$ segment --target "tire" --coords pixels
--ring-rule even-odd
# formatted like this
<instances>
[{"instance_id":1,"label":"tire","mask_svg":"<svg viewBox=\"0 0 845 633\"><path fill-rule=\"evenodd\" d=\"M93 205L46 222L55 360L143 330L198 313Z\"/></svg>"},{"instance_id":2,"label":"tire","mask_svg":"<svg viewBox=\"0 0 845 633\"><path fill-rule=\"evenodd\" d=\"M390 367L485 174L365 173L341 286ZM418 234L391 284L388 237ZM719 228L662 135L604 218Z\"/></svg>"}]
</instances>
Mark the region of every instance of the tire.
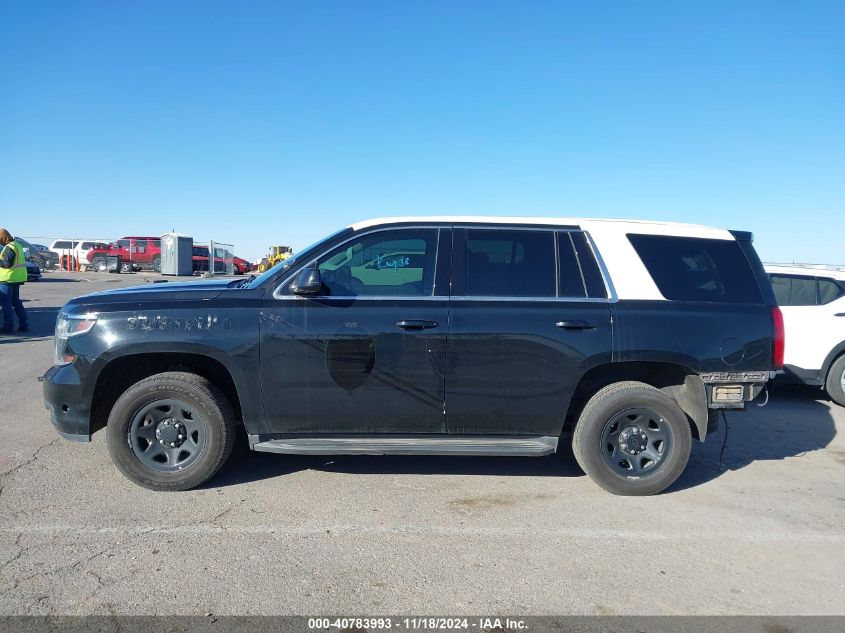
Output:
<instances>
[{"instance_id":1,"label":"tire","mask_svg":"<svg viewBox=\"0 0 845 633\"><path fill-rule=\"evenodd\" d=\"M200 485L212 477L228 459L234 443L235 425L231 404L215 385L203 377L188 372L165 372L148 377L136 383L118 398L110 413L107 428L107 445L112 461L125 476L138 485L155 491L184 491ZM163 442L180 442L175 449Z\"/></svg>"},{"instance_id":2,"label":"tire","mask_svg":"<svg viewBox=\"0 0 845 633\"><path fill-rule=\"evenodd\" d=\"M157 273L161 273L161 258L159 257L155 257L152 261L152 266L153 270Z\"/></svg>"},{"instance_id":3,"label":"tire","mask_svg":"<svg viewBox=\"0 0 845 633\"><path fill-rule=\"evenodd\" d=\"M835 403L841 406L845 407L845 354L834 361L829 370L826 380L826 390L828 394Z\"/></svg>"},{"instance_id":4,"label":"tire","mask_svg":"<svg viewBox=\"0 0 845 633\"><path fill-rule=\"evenodd\" d=\"M657 494L675 482L687 464L691 448L691 429L686 415L672 398L656 388L640 382L627 381L612 384L601 389L590 399L580 415L573 434L572 447L576 461L595 483L607 491L617 495L638 496Z\"/></svg>"},{"instance_id":5,"label":"tire","mask_svg":"<svg viewBox=\"0 0 845 633\"><path fill-rule=\"evenodd\" d=\"M101 272L105 271L106 263L106 258L102 256L94 256L91 261L91 264L95 272Z\"/></svg>"}]
</instances>

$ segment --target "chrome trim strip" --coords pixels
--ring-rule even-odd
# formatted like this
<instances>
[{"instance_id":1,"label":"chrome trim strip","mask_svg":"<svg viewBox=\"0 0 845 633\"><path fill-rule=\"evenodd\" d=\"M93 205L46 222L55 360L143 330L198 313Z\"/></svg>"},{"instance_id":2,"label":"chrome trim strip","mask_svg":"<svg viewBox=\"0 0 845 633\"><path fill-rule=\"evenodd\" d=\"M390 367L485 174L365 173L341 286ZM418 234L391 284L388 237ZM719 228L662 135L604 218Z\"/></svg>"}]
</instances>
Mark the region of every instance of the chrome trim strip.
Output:
<instances>
[{"instance_id":1,"label":"chrome trim strip","mask_svg":"<svg viewBox=\"0 0 845 633\"><path fill-rule=\"evenodd\" d=\"M258 436L250 436L250 444L253 451L293 454L316 454L380 455L387 454L410 455L424 454L471 455L512 455L539 456L551 454L557 451L558 440L557 436L421 436L409 437L405 436L321 437L295 437L258 441Z\"/></svg>"}]
</instances>

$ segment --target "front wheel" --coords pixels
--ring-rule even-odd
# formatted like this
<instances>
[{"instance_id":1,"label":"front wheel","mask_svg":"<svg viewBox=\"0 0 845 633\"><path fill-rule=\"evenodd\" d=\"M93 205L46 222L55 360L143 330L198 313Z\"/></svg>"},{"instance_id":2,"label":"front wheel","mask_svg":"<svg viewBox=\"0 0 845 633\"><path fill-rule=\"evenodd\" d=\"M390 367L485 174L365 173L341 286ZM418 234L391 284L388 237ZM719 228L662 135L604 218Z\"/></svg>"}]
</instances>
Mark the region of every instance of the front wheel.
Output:
<instances>
[{"instance_id":1,"label":"front wheel","mask_svg":"<svg viewBox=\"0 0 845 633\"><path fill-rule=\"evenodd\" d=\"M826 390L828 394L835 403L841 406L845 406L845 355L841 355L831 366L826 380Z\"/></svg>"},{"instance_id":2,"label":"front wheel","mask_svg":"<svg viewBox=\"0 0 845 633\"><path fill-rule=\"evenodd\" d=\"M107 428L107 443L111 458L121 472L136 484L149 489L161 491L179 491L194 488L211 478L229 458L234 441L234 417L230 403L215 385L203 377L188 372L166 372L148 377L134 384L117 400L109 416Z\"/></svg>"},{"instance_id":3,"label":"front wheel","mask_svg":"<svg viewBox=\"0 0 845 633\"><path fill-rule=\"evenodd\" d=\"M579 465L599 486L612 493L620 495L649 495L658 493L676 481L686 466L691 451L691 430L686 415L672 398L658 389L640 382L627 381L612 384L600 390L590 399L580 416L573 434L573 452Z\"/></svg>"},{"instance_id":4,"label":"front wheel","mask_svg":"<svg viewBox=\"0 0 845 633\"><path fill-rule=\"evenodd\" d=\"M104 272L106 269L106 258L103 256L94 256L91 261L91 264L95 272Z\"/></svg>"},{"instance_id":5,"label":"front wheel","mask_svg":"<svg viewBox=\"0 0 845 633\"><path fill-rule=\"evenodd\" d=\"M153 270L157 273L161 273L161 258L159 257L155 257L152 262L152 266Z\"/></svg>"}]
</instances>

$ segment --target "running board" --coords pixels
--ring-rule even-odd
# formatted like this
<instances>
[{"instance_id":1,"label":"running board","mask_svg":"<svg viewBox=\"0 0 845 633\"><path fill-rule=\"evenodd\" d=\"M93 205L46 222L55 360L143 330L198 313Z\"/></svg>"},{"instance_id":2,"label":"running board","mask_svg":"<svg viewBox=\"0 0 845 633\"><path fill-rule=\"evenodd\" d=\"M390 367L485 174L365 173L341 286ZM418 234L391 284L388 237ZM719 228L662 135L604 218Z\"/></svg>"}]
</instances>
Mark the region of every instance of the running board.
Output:
<instances>
[{"instance_id":1,"label":"running board","mask_svg":"<svg viewBox=\"0 0 845 633\"><path fill-rule=\"evenodd\" d=\"M446 435L426 436L371 436L349 437L290 437L263 440L262 436L249 435L251 450L286 454L327 455L345 454L350 455L460 455L503 456L542 456L556 452L559 438L552 436L450 436Z\"/></svg>"}]
</instances>

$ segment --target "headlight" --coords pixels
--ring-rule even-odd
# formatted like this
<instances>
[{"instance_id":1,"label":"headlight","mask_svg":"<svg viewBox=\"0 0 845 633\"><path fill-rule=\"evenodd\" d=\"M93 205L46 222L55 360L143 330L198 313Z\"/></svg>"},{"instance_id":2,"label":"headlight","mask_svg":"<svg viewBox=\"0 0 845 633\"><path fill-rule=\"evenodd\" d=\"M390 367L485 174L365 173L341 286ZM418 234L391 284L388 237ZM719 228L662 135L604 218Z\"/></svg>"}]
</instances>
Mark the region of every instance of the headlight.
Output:
<instances>
[{"instance_id":1,"label":"headlight","mask_svg":"<svg viewBox=\"0 0 845 633\"><path fill-rule=\"evenodd\" d=\"M68 353L67 346L69 339L87 333L93 328L96 323L97 318L96 314L74 315L69 315L59 312L56 323L55 336L55 343L54 364L58 366L70 364L75 359L75 355Z\"/></svg>"}]
</instances>

